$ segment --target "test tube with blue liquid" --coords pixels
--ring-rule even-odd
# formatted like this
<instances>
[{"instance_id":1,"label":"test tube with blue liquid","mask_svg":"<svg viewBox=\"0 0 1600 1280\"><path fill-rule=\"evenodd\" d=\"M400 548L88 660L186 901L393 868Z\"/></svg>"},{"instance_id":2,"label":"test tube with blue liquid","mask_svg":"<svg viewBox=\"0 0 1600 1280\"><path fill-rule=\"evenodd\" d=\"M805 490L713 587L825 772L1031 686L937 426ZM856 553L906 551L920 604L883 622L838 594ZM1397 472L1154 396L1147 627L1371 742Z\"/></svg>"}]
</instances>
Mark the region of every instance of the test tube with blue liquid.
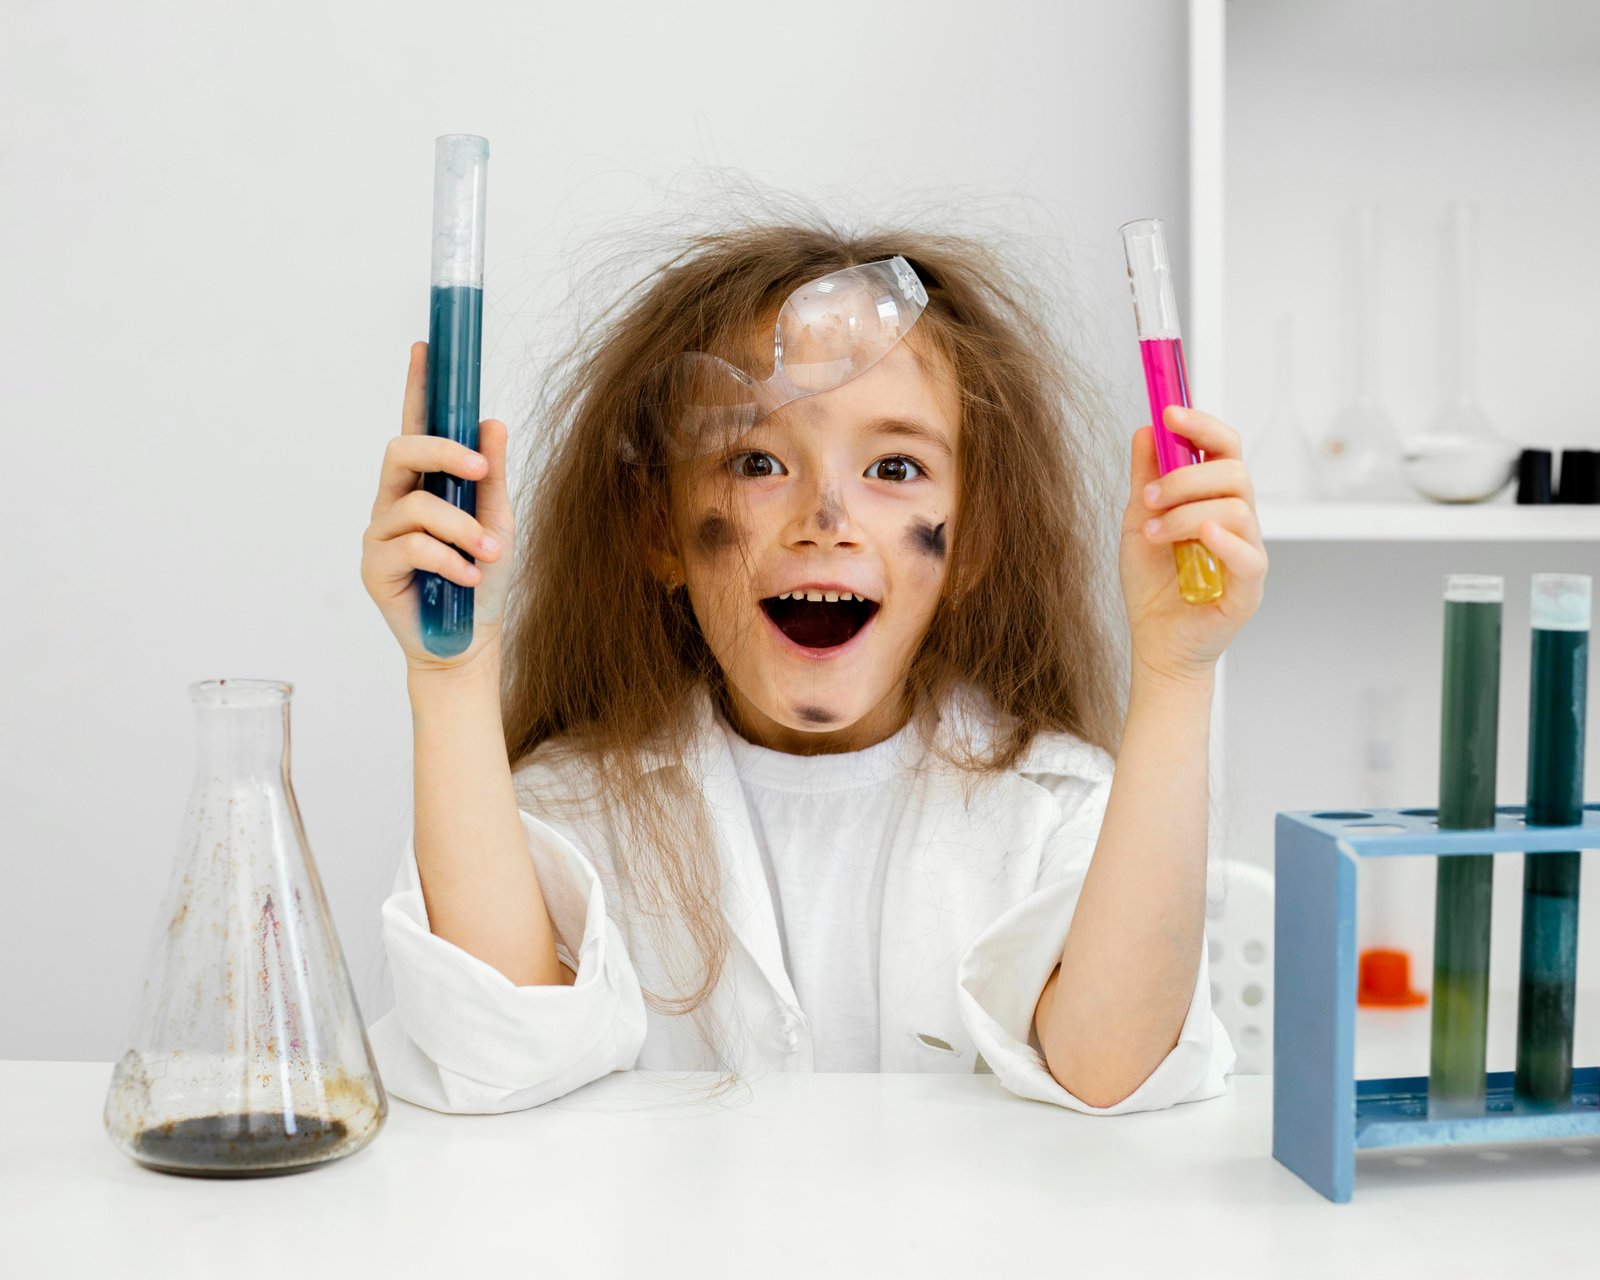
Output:
<instances>
[{"instance_id":1,"label":"test tube with blue liquid","mask_svg":"<svg viewBox=\"0 0 1600 1280\"><path fill-rule=\"evenodd\" d=\"M1544 573L1532 576L1532 638L1526 820L1528 826L1572 826L1581 823L1592 580L1587 574ZM1565 1106L1571 1104L1581 853L1576 850L1525 855L1522 939L1514 1090L1517 1101L1535 1106Z\"/></svg>"},{"instance_id":2,"label":"test tube with blue liquid","mask_svg":"<svg viewBox=\"0 0 1600 1280\"><path fill-rule=\"evenodd\" d=\"M477 449L478 439L488 141L476 135L449 134L435 140L431 293L426 388L427 431ZM472 643L474 590L434 573L417 570L421 635L426 649L440 657L453 657L465 651ZM476 513L475 483L442 471L424 475L424 488L474 517ZM459 546L456 550L472 563L474 558Z\"/></svg>"}]
</instances>

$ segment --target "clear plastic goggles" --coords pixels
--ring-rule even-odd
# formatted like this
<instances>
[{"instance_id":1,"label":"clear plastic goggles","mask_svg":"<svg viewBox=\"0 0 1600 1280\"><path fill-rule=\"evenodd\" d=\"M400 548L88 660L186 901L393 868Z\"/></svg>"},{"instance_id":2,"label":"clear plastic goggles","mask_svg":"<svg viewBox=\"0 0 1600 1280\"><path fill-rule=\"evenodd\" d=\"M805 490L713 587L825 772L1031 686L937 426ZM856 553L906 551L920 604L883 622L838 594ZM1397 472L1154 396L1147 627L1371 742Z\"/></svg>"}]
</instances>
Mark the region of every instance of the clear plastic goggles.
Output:
<instances>
[{"instance_id":1,"label":"clear plastic goggles","mask_svg":"<svg viewBox=\"0 0 1600 1280\"><path fill-rule=\"evenodd\" d=\"M900 256L831 272L796 289L783 303L775 325L772 375L763 379L720 358L701 352L686 353L670 365L670 403L677 407L672 433L674 454L679 458L700 455L740 436L770 414L797 399L829 391L867 371L903 338L926 308L928 295L911 265Z\"/></svg>"}]
</instances>

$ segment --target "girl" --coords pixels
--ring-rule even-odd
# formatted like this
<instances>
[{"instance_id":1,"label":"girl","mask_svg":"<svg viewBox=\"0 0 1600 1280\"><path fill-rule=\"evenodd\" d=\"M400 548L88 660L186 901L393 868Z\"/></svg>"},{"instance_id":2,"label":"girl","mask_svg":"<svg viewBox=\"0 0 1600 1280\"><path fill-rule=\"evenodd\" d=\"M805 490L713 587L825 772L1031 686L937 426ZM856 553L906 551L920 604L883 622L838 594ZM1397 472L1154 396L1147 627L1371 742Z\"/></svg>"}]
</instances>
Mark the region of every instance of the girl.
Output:
<instances>
[{"instance_id":1,"label":"girl","mask_svg":"<svg viewBox=\"0 0 1600 1280\"><path fill-rule=\"evenodd\" d=\"M1132 649L1124 660L1105 600L1097 457L1107 456L1079 378L1052 344L1037 297L976 241L901 231L847 237L824 225L767 225L696 237L574 351L541 434L552 442L518 536L506 480L507 427L485 419L477 452L424 432L425 343L412 346L400 436L389 442L363 553L362 579L405 652L415 732L415 827L382 918L397 1003L370 1034L389 1091L439 1111L494 1112L534 1106L617 1069L882 1071L992 1071L1016 1094L1094 1113L1151 1109L1221 1093L1234 1053L1210 1007L1204 950L1209 712L1217 657L1259 604L1267 565L1236 433L1206 413L1169 409L1166 424L1205 450L1206 462L1160 477L1148 426L1134 433L1117 560ZM421 646L414 578L420 568L475 588L476 630L469 650L443 661ZM1198 538L1227 568L1225 595L1209 606L1186 605L1176 589L1173 543ZM430 470L478 481L476 520L417 487Z\"/></svg>"}]
</instances>

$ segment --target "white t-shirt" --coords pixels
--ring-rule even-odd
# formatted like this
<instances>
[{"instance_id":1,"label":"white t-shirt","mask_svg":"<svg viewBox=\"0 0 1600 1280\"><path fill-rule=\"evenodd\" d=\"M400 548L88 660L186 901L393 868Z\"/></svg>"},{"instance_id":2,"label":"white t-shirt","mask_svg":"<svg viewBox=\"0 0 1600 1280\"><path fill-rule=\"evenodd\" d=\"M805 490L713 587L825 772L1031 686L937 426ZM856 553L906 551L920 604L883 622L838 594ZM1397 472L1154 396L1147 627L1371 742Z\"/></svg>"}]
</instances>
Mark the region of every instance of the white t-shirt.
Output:
<instances>
[{"instance_id":1,"label":"white t-shirt","mask_svg":"<svg viewBox=\"0 0 1600 1280\"><path fill-rule=\"evenodd\" d=\"M728 743L742 787L772 898L787 971L812 1029L816 1071L873 1073L880 1069L878 1008L880 925L887 860L914 799L906 771L927 749L913 722L886 740L860 751L803 756L765 748L744 739L719 712L716 718Z\"/></svg>"}]
</instances>

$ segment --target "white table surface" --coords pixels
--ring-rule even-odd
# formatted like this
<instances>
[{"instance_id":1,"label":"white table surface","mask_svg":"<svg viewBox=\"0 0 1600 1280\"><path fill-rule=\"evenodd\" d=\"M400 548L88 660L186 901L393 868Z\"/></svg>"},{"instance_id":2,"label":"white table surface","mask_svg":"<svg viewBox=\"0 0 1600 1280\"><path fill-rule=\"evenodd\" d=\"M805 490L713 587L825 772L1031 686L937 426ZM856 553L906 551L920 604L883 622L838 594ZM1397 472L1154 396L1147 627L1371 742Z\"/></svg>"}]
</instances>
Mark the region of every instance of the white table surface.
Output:
<instances>
[{"instance_id":1,"label":"white table surface","mask_svg":"<svg viewBox=\"0 0 1600 1280\"><path fill-rule=\"evenodd\" d=\"M617 1073L536 1109L496 1116L445 1116L393 1099L386 1126L363 1152L308 1172L276 1178L218 1181L173 1177L142 1168L111 1145L100 1121L109 1063L0 1062L0 1272L7 1276L386 1276L653 1277L662 1275L939 1277L1306 1276L1593 1274L1600 1181L1600 1140L1361 1154L1353 1202L1333 1206L1270 1158L1270 1079L1236 1076L1226 1097L1154 1113L1095 1118L1011 1096L992 1075L767 1074L720 1108L686 1096L706 1075Z\"/></svg>"}]
</instances>

